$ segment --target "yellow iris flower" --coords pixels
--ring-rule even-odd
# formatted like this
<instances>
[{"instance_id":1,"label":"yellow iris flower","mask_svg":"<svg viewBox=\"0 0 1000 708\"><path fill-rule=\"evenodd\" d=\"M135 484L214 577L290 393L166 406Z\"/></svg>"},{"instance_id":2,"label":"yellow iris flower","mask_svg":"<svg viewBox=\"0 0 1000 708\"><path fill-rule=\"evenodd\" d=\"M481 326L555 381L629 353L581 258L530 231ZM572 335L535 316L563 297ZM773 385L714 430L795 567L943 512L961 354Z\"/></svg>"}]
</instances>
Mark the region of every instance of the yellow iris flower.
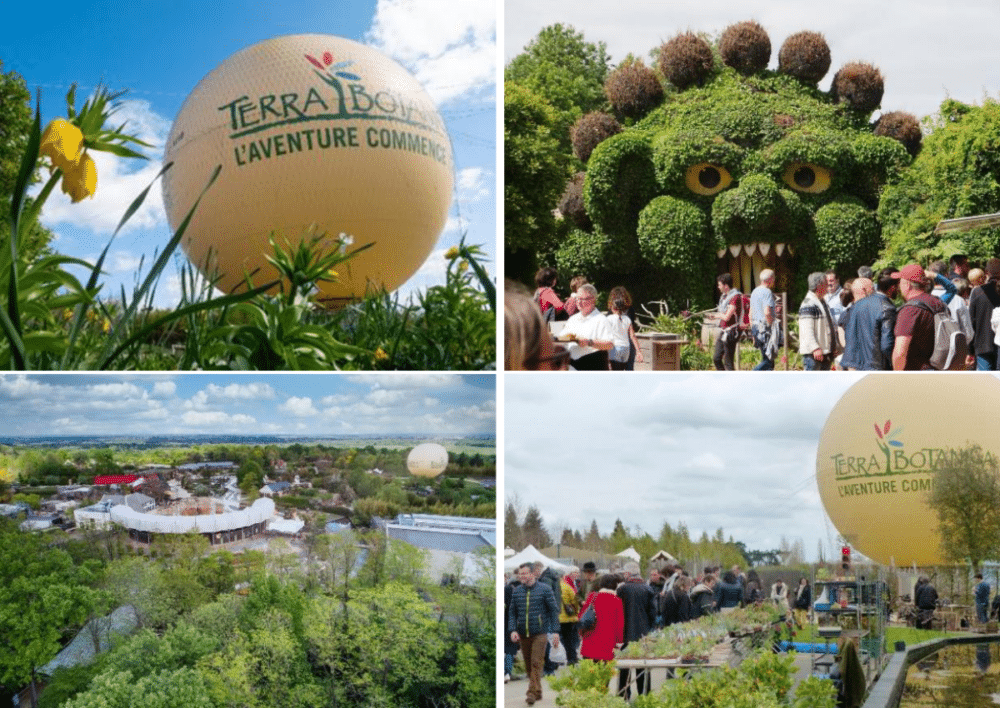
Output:
<instances>
[{"instance_id":1,"label":"yellow iris flower","mask_svg":"<svg viewBox=\"0 0 1000 708\"><path fill-rule=\"evenodd\" d=\"M385 360L389 358L388 354L379 346L374 354L375 360Z\"/></svg>"},{"instance_id":2,"label":"yellow iris flower","mask_svg":"<svg viewBox=\"0 0 1000 708\"><path fill-rule=\"evenodd\" d=\"M96 191L97 179L96 165L93 160L88 154L84 153L78 164L64 168L64 174L61 187L63 192L69 195L74 203L78 202L87 197L92 197Z\"/></svg>"},{"instance_id":3,"label":"yellow iris flower","mask_svg":"<svg viewBox=\"0 0 1000 708\"><path fill-rule=\"evenodd\" d=\"M461 254L458 247L453 246L445 253L445 259L452 260L456 258Z\"/></svg>"},{"instance_id":4,"label":"yellow iris flower","mask_svg":"<svg viewBox=\"0 0 1000 708\"><path fill-rule=\"evenodd\" d=\"M83 148L83 135L80 129L64 119L59 118L52 121L47 127L42 137L39 151L41 155L49 157L54 168L59 168L66 171L80 162Z\"/></svg>"}]
</instances>

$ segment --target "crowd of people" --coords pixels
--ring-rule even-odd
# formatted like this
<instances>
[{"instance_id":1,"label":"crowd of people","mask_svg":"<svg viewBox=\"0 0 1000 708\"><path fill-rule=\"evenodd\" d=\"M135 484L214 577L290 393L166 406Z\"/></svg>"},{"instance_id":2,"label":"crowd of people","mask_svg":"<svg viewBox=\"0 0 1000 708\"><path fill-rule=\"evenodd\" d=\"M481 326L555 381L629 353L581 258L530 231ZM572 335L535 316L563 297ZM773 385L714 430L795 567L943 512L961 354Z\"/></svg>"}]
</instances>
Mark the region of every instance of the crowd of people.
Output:
<instances>
[{"instance_id":1,"label":"crowd of people","mask_svg":"<svg viewBox=\"0 0 1000 708\"><path fill-rule=\"evenodd\" d=\"M1000 258L989 259L983 269L972 268L967 257L956 253L948 264L938 260L926 268L913 262L900 269L889 267L875 273L868 267L859 268L858 277L841 284L835 271L810 273L807 280L808 291L798 309L799 349L805 370L894 370L961 369L996 370L1000 319L993 317L994 308L1000 307ZM760 284L750 295L749 316L752 339L762 358L755 370L773 370L775 354L782 343L777 314L773 271L765 270L760 274ZM721 297L716 315L724 318L736 300L725 274L719 278ZM728 359L716 368L730 368Z\"/></svg>"},{"instance_id":2,"label":"crowd of people","mask_svg":"<svg viewBox=\"0 0 1000 708\"><path fill-rule=\"evenodd\" d=\"M916 263L874 271L866 265L858 270L858 276L841 284L835 270L811 273L807 279L808 290L798 309L799 351L806 371L849 370L862 371L948 369L997 370L1000 321L1000 289L1000 258L989 259L982 268L973 268L966 256L957 253L948 262L936 261L926 268ZM534 295L509 282L505 291L505 364L507 369L631 370L644 359L636 337L636 321L630 293L621 285L610 290L607 314L596 308L597 290L580 275L571 280L572 295L563 301L555 292L556 270L547 266L536 273ZM783 343L780 306L775 290L775 271L766 268L758 275L759 284L747 297L734 287L731 274L723 273L716 280L720 296L716 309L706 316L720 327L712 356L717 370L734 370L737 342L749 338L761 356L754 370L772 370ZM553 341L550 322L560 322L559 342Z\"/></svg>"},{"instance_id":3,"label":"crowd of people","mask_svg":"<svg viewBox=\"0 0 1000 708\"><path fill-rule=\"evenodd\" d=\"M566 664L575 664L580 658L603 662L614 661L614 649L622 649L652 631L670 625L687 622L715 612L727 613L738 607L773 601L784 616L794 611L795 622L802 626L812 601L810 584L803 576L796 587L790 587L780 578L766 591L754 569L744 574L737 565L723 572L717 567L705 567L700 575L692 578L679 563L650 569L648 579L643 578L638 562L629 561L617 572L598 573L595 563L584 563L582 569L572 566L563 577L540 562L522 564L505 585L505 681L510 681L516 652L521 651L528 674L527 705L531 705L542 698L541 676L554 672L557 666L550 654L564 648ZM629 698L632 683L627 670L619 670L619 694ZM638 693L648 692L649 686L645 672L639 668L633 682Z\"/></svg>"}]
</instances>

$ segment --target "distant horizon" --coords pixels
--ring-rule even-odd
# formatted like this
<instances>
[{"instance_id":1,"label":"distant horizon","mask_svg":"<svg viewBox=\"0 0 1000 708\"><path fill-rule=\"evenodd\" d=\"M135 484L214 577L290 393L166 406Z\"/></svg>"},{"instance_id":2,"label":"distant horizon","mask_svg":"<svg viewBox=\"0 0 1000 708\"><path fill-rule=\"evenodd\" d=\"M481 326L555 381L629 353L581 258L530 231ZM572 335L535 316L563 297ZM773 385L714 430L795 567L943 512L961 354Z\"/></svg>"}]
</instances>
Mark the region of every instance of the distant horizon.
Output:
<instances>
[{"instance_id":1,"label":"distant horizon","mask_svg":"<svg viewBox=\"0 0 1000 708\"><path fill-rule=\"evenodd\" d=\"M104 433L105 434L41 435L29 435L0 437L0 444L7 444L6 440L41 439L75 439L112 438L135 439L218 438L273 439L377 439L390 438L413 439L433 438L446 439L475 438L496 439L496 434L487 433L449 434L395 433L387 434L369 433L321 435L323 434L301 435L274 433L276 434L246 435L234 433L194 434L138 434Z\"/></svg>"}]
</instances>

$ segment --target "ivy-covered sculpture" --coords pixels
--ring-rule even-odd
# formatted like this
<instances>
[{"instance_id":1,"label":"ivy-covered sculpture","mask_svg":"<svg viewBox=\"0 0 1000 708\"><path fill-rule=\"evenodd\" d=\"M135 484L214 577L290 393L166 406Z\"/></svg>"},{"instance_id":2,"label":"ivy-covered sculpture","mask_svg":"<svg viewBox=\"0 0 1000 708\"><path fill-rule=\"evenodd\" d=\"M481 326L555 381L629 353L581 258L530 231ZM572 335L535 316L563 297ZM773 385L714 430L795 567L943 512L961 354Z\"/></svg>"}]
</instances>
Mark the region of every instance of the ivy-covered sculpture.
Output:
<instances>
[{"instance_id":1,"label":"ivy-covered sculpture","mask_svg":"<svg viewBox=\"0 0 1000 708\"><path fill-rule=\"evenodd\" d=\"M777 289L800 296L808 272L833 268L844 278L877 258L882 234L876 214L881 189L894 174L907 166L920 147L920 124L909 114L888 113L872 125L870 116L881 104L883 81L878 69L865 63L848 63L837 72L829 93L816 88L830 66L829 48L821 35L805 31L788 38L780 51L778 71L766 70L771 52L769 36L756 22L745 22L726 28L715 50L699 36L685 32L661 46L658 59L659 75L667 81L662 100L650 83L657 73L634 59L622 64L607 78L606 91L615 116L588 113L572 129L574 152L587 168L570 181L559 207L572 226L553 254L561 275L584 273L603 288L625 283L641 299L666 299L673 307L704 308L714 303L714 276L728 271L744 294L753 288L762 269L777 271Z\"/></svg>"}]
</instances>

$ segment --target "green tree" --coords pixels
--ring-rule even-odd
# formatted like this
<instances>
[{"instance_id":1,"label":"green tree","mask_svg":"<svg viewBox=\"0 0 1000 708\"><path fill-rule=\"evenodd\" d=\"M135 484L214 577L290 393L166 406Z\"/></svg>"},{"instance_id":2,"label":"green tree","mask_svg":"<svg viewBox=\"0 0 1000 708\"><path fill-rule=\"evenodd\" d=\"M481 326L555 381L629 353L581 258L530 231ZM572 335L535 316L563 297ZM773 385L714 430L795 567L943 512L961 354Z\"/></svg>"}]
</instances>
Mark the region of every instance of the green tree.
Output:
<instances>
[{"instance_id":1,"label":"green tree","mask_svg":"<svg viewBox=\"0 0 1000 708\"><path fill-rule=\"evenodd\" d=\"M1000 253L1000 227L980 228L935 235L935 227L940 220L1000 212L1000 101L986 97L981 106L968 105L950 98L942 102L938 114L925 120L924 129L930 133L923 140L923 146L910 168L883 192L878 212L887 241L880 261L898 263L910 261L927 262L940 258L947 259L954 253L965 253L974 261L983 261Z\"/></svg>"},{"instance_id":2,"label":"green tree","mask_svg":"<svg viewBox=\"0 0 1000 708\"><path fill-rule=\"evenodd\" d=\"M94 472L94 476L103 475L115 475L120 473L121 469L114 459L115 454L113 449L109 448L99 449L94 451L93 456L95 461Z\"/></svg>"},{"instance_id":3,"label":"green tree","mask_svg":"<svg viewBox=\"0 0 1000 708\"><path fill-rule=\"evenodd\" d=\"M519 510L514 500L508 500L505 506L504 517L504 537L506 546L516 549L521 549L526 545L523 541L521 527L518 520L519 514Z\"/></svg>"},{"instance_id":4,"label":"green tree","mask_svg":"<svg viewBox=\"0 0 1000 708\"><path fill-rule=\"evenodd\" d=\"M0 644L0 684L11 687L24 686L34 679L36 667L44 665L56 655L67 638L82 625L99 604L99 594L92 589L97 569L95 562L75 566L70 555L63 549L49 546L48 540L39 535L21 533L14 524L0 518L0 634L4 639Z\"/></svg>"},{"instance_id":5,"label":"green tree","mask_svg":"<svg viewBox=\"0 0 1000 708\"><path fill-rule=\"evenodd\" d=\"M555 246L556 226L553 210L569 176L569 156L559 145L558 132L560 128L557 113L541 94L521 84L507 81L504 88L504 169L505 175L504 198L505 268L509 277L523 278L533 274L535 252Z\"/></svg>"},{"instance_id":6,"label":"green tree","mask_svg":"<svg viewBox=\"0 0 1000 708\"><path fill-rule=\"evenodd\" d=\"M603 86L608 74L610 58L603 41L596 44L585 42L583 34L566 25L556 24L544 28L505 69L505 82L514 82L529 89L546 100L558 113L555 125L557 139L563 153L570 154L569 129L578 118L586 113L600 109L607 103Z\"/></svg>"},{"instance_id":7,"label":"green tree","mask_svg":"<svg viewBox=\"0 0 1000 708\"><path fill-rule=\"evenodd\" d=\"M525 545L530 544L540 549L552 545L552 540L545 528L544 523L539 510L536 506L532 505L527 510L522 528Z\"/></svg>"},{"instance_id":8,"label":"green tree","mask_svg":"<svg viewBox=\"0 0 1000 708\"><path fill-rule=\"evenodd\" d=\"M311 656L331 675L332 705L400 705L431 704L426 698L434 696L441 700L441 687L448 682L438 666L446 651L445 630L433 607L423 600L412 587L391 583L384 586L357 591L348 604L346 628L342 623L336 601L331 598L319 597L311 604L305 625Z\"/></svg>"},{"instance_id":9,"label":"green tree","mask_svg":"<svg viewBox=\"0 0 1000 708\"><path fill-rule=\"evenodd\" d=\"M965 447L945 450L934 470L933 486L926 502L938 516L941 551L945 558L955 562L969 562L977 573L982 561L1000 559L1000 519L995 510L1000 507L1000 467L997 456L981 447L978 443L967 443Z\"/></svg>"}]
</instances>

